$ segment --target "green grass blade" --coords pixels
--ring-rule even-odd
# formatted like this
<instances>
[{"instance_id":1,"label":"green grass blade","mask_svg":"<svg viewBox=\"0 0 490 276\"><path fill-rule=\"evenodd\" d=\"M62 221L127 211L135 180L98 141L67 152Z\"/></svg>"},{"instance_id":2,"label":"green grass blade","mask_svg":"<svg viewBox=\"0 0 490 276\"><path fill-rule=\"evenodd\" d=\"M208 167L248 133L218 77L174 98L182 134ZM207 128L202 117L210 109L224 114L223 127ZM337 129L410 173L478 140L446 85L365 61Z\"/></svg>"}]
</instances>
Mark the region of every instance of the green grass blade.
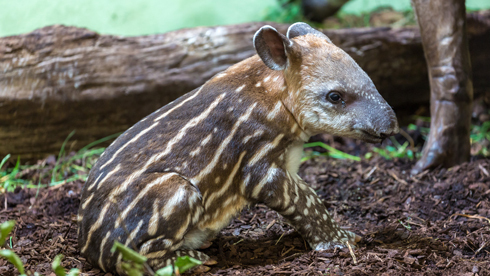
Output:
<instances>
[{"instance_id":1,"label":"green grass blade","mask_svg":"<svg viewBox=\"0 0 490 276\"><path fill-rule=\"evenodd\" d=\"M51 182L55 182L56 180L56 173L59 168L60 165L59 164L60 161L65 148L66 144L70 138L74 135L75 131L74 129L67 137L64 141L61 148L59 153L58 158L56 161L55 166L52 173Z\"/></svg>"},{"instance_id":2,"label":"green grass blade","mask_svg":"<svg viewBox=\"0 0 490 276\"><path fill-rule=\"evenodd\" d=\"M68 272L68 276L79 276L80 274L80 270L77 268L73 268Z\"/></svg>"},{"instance_id":3,"label":"green grass blade","mask_svg":"<svg viewBox=\"0 0 490 276\"><path fill-rule=\"evenodd\" d=\"M0 164L0 170L6 162L10 157L12 155L8 154L2 159L2 160Z\"/></svg>"},{"instance_id":4,"label":"green grass blade","mask_svg":"<svg viewBox=\"0 0 490 276\"><path fill-rule=\"evenodd\" d=\"M182 273L194 267L202 264L202 262L196 259L192 258L188 256L184 256L182 257L178 257L174 264L176 266L179 268L179 272Z\"/></svg>"},{"instance_id":5,"label":"green grass blade","mask_svg":"<svg viewBox=\"0 0 490 276\"><path fill-rule=\"evenodd\" d=\"M58 254L54 259L52 263L52 268L54 272L57 276L66 276L66 274L65 270L61 265L61 261L63 257L63 255L62 254Z\"/></svg>"},{"instance_id":6,"label":"green grass blade","mask_svg":"<svg viewBox=\"0 0 490 276\"><path fill-rule=\"evenodd\" d=\"M322 142L311 142L313 143L308 143L304 145L304 148L317 147L315 146L321 147L325 149L329 152L329 156L340 159L348 159L356 161L360 161L361 159L360 157L351 155L343 152L332 147Z\"/></svg>"},{"instance_id":7,"label":"green grass blade","mask_svg":"<svg viewBox=\"0 0 490 276\"><path fill-rule=\"evenodd\" d=\"M5 222L0 225L0 245L4 245L3 244L15 225L15 221L14 220L10 220Z\"/></svg>"},{"instance_id":8,"label":"green grass blade","mask_svg":"<svg viewBox=\"0 0 490 276\"><path fill-rule=\"evenodd\" d=\"M11 250L4 249L6 250L0 250L0 257L2 257L4 258L11 263L16 267L20 274L25 274L24 266L20 258Z\"/></svg>"},{"instance_id":9,"label":"green grass blade","mask_svg":"<svg viewBox=\"0 0 490 276\"><path fill-rule=\"evenodd\" d=\"M202 262L196 259L192 258L188 256L184 256L182 257L178 257L176 261L174 262L174 266L176 271L179 271L179 273L183 273L188 270L194 267L202 264ZM172 265L169 265L156 271L155 274L157 276L170 276L174 275L173 272Z\"/></svg>"},{"instance_id":10,"label":"green grass blade","mask_svg":"<svg viewBox=\"0 0 490 276\"><path fill-rule=\"evenodd\" d=\"M172 276L173 274L172 264L167 266L162 268L156 271L155 274L157 276Z\"/></svg>"},{"instance_id":11,"label":"green grass blade","mask_svg":"<svg viewBox=\"0 0 490 276\"><path fill-rule=\"evenodd\" d=\"M115 252L116 250L122 254L124 260L132 261L137 264L142 264L147 261L147 258L141 255L135 251L129 248L117 241L115 241L113 246L111 250L111 252Z\"/></svg>"},{"instance_id":12,"label":"green grass blade","mask_svg":"<svg viewBox=\"0 0 490 276\"><path fill-rule=\"evenodd\" d=\"M100 139L95 141L91 143L90 143L81 149L80 148L79 152L82 152L86 151L94 146L112 139L116 138L122 134L122 132L119 132Z\"/></svg>"}]
</instances>

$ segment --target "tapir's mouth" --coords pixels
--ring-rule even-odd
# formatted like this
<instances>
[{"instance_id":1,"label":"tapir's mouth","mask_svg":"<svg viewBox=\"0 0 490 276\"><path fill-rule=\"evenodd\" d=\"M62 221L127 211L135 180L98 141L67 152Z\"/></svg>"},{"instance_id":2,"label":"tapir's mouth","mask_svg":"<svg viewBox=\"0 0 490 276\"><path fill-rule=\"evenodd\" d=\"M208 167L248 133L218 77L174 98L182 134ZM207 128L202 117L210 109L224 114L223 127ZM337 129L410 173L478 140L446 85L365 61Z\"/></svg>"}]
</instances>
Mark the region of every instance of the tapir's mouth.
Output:
<instances>
[{"instance_id":1,"label":"tapir's mouth","mask_svg":"<svg viewBox=\"0 0 490 276\"><path fill-rule=\"evenodd\" d=\"M365 130L360 130L362 133L362 140L367 141L365 142L376 143L380 143L387 137L383 137L379 135L369 132Z\"/></svg>"}]
</instances>

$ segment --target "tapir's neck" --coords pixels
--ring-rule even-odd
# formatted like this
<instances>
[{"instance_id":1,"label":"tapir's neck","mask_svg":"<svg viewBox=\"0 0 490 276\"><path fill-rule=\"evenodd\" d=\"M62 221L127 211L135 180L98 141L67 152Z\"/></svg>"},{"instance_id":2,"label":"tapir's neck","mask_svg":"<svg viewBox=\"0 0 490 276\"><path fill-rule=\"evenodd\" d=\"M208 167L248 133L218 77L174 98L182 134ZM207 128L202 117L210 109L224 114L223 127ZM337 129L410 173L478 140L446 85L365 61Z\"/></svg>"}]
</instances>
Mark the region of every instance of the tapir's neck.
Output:
<instances>
[{"instance_id":1,"label":"tapir's neck","mask_svg":"<svg viewBox=\"0 0 490 276\"><path fill-rule=\"evenodd\" d=\"M209 81L208 85L212 86L216 82L221 84L228 83L231 87L228 89L239 91L239 93L245 93L247 97L251 97L259 104L257 108L262 108L264 113L268 112L267 117L272 120L273 116L275 124L282 124L285 129L294 129L294 135L297 136L298 141L307 142L310 136L302 127L299 123L294 111L294 105L291 93L300 90L300 83L299 74L292 74L287 72L272 70L267 67L258 56L254 56L232 66ZM288 78L284 77L287 73ZM288 83L287 79L291 79Z\"/></svg>"}]
</instances>

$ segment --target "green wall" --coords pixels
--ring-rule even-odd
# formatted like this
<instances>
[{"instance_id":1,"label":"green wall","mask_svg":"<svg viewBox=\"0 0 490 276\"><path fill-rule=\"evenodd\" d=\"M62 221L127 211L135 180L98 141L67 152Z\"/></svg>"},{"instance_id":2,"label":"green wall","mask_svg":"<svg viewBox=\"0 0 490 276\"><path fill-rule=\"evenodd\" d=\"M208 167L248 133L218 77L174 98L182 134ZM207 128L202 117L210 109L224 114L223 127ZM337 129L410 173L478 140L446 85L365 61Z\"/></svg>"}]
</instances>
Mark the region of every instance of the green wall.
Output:
<instances>
[{"instance_id":1,"label":"green wall","mask_svg":"<svg viewBox=\"0 0 490 276\"><path fill-rule=\"evenodd\" d=\"M410 0L352 0L345 5L341 10L347 13L358 14L364 12L373 10L380 6L390 6L399 11L403 11L411 9ZM466 0L466 5L467 9L473 10L490 9L490 0Z\"/></svg>"},{"instance_id":2,"label":"green wall","mask_svg":"<svg viewBox=\"0 0 490 276\"><path fill-rule=\"evenodd\" d=\"M0 36L14 35L29 32L37 28L54 24L72 25L91 29L104 34L110 34L130 36L160 33L182 28L202 26L233 24L262 20L268 8L277 7L277 0L126 0L0 0ZM410 0L353 0L344 6L343 11L349 13L359 13L372 10L381 5L389 5L398 10L410 9ZM490 0L467 0L467 7L472 9L481 8L490 9Z\"/></svg>"}]
</instances>

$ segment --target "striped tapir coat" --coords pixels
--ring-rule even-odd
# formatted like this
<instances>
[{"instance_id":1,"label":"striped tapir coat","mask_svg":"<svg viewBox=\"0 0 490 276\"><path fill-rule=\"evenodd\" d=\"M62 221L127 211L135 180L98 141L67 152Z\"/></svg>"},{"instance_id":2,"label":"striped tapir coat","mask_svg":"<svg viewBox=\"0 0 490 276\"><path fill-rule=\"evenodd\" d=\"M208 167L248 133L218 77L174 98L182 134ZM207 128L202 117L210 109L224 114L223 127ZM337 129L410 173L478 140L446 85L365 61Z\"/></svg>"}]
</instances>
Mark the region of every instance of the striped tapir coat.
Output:
<instances>
[{"instance_id":1,"label":"striped tapir coat","mask_svg":"<svg viewBox=\"0 0 490 276\"><path fill-rule=\"evenodd\" d=\"M91 171L83 190L78 218L80 250L89 262L105 270L124 274L120 267L121 255L109 251L116 240L136 249L149 260L149 265L155 269L167 265L178 256L186 254L206 262L209 257L195 250L214 237L246 205L262 202L285 217L315 250L356 243L361 237L343 229L333 220L316 194L298 175L303 143L312 135L324 132L336 135L358 138L370 142L379 142L398 131L397 121L393 111L379 94L369 77L346 53L336 46L323 34L300 22L290 26L286 37L269 26L264 26L254 36L254 45L258 54L235 65L214 77L202 86L163 107L134 125L109 146Z\"/></svg>"}]
</instances>

